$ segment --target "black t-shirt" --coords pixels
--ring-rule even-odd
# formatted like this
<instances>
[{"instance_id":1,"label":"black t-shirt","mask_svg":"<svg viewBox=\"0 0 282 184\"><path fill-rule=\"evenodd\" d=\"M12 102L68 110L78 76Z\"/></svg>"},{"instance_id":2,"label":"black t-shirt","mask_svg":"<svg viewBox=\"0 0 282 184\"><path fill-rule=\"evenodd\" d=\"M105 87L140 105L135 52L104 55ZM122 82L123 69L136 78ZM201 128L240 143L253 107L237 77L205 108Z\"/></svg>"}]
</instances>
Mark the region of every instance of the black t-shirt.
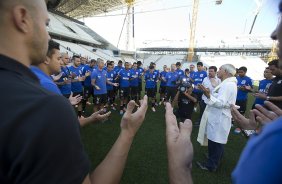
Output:
<instances>
[{"instance_id":1,"label":"black t-shirt","mask_svg":"<svg viewBox=\"0 0 282 184\"><path fill-rule=\"evenodd\" d=\"M274 97L282 96L282 77L275 77L273 80L273 81L269 89L267 96ZM270 101L273 103L277 106L282 109L282 101Z\"/></svg>"},{"instance_id":2,"label":"black t-shirt","mask_svg":"<svg viewBox=\"0 0 282 184\"><path fill-rule=\"evenodd\" d=\"M81 142L79 124L75 113L68 100L63 97L48 91L41 87L37 78L28 68L14 60L0 54L0 89L1 93L0 98L0 111L1 115L0 128L0 183L19 183L23 184L44 183L58 183L62 184L67 183L82 183L89 172L90 168L90 164Z\"/></svg>"},{"instance_id":3,"label":"black t-shirt","mask_svg":"<svg viewBox=\"0 0 282 184\"><path fill-rule=\"evenodd\" d=\"M181 93L179 94L178 103L179 113L180 117L186 118L187 119L191 119L191 118L193 111L195 103L188 98L188 97L184 95L186 94ZM192 96L196 98L197 98L195 94L190 95Z\"/></svg>"}]
</instances>

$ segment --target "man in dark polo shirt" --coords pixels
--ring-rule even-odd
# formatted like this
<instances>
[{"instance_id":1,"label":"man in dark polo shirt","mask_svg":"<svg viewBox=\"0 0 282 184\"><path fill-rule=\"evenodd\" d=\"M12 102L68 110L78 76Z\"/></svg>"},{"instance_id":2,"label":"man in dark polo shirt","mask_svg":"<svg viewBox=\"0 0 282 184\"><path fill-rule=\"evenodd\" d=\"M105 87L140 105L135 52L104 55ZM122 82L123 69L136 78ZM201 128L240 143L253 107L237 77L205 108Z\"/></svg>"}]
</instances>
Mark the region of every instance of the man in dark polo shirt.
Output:
<instances>
[{"instance_id":1,"label":"man in dark polo shirt","mask_svg":"<svg viewBox=\"0 0 282 184\"><path fill-rule=\"evenodd\" d=\"M127 110L121 121L121 133L108 155L94 171L90 173L89 162L81 141L79 128L79 124L74 111L67 99L63 97L48 91L40 86L39 81L29 68L31 64L37 65L45 60L48 44L49 37L46 27L49 22L47 9L44 0L11 0L7 1L0 1L0 81L1 85L0 108L1 115L0 128L0 183L19 183L23 184L44 183L119 183L132 141L137 131L141 125L144 119L147 106L147 98L146 96L139 110L132 115L135 104L132 100L128 105Z\"/></svg>"}]
</instances>

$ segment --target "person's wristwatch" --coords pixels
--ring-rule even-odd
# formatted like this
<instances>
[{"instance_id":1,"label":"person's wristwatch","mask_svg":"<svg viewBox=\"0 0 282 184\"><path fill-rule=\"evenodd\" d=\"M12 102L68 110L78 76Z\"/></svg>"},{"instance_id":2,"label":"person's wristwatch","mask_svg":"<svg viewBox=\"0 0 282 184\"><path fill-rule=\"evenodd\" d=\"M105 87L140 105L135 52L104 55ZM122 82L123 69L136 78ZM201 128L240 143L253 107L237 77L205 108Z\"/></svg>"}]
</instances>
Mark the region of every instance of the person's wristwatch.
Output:
<instances>
[{"instance_id":1,"label":"person's wristwatch","mask_svg":"<svg viewBox=\"0 0 282 184\"><path fill-rule=\"evenodd\" d=\"M270 100L270 96L267 96L266 99L268 102Z\"/></svg>"}]
</instances>

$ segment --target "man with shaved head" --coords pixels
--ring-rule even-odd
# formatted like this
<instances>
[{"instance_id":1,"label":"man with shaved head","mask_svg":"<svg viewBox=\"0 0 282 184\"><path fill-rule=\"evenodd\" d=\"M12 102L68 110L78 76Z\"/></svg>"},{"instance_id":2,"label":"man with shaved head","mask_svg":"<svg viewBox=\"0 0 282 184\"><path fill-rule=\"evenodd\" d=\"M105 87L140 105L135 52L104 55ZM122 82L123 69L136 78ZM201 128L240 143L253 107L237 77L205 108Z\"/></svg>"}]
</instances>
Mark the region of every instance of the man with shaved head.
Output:
<instances>
[{"instance_id":1,"label":"man with shaved head","mask_svg":"<svg viewBox=\"0 0 282 184\"><path fill-rule=\"evenodd\" d=\"M0 110L1 114L0 129L0 183L21 183L25 184L50 183L119 183L126 161L131 144L136 133L144 119L147 107L147 97L144 98L138 111L132 113L136 103L132 101L127 105L127 110L121 121L121 133L107 156L97 167L94 172L90 173L90 163L83 147L81 140L78 120L74 111L68 100L62 96L48 91L40 85L39 80L33 72L29 69L30 65L38 65L45 62L49 37L46 27L49 21L45 0L0 0L0 85L1 94L0 99Z\"/></svg>"}]
</instances>

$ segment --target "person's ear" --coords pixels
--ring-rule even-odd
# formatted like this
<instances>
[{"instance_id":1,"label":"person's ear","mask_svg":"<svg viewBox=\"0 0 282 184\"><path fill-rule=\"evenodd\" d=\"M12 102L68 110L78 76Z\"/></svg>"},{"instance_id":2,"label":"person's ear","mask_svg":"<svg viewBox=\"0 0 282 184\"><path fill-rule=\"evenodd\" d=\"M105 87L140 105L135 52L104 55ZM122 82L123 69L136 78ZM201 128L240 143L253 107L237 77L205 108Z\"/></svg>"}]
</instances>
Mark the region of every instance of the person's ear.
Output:
<instances>
[{"instance_id":1,"label":"person's ear","mask_svg":"<svg viewBox=\"0 0 282 184\"><path fill-rule=\"evenodd\" d=\"M21 5L18 5L14 7L12 11L12 19L16 28L21 32L23 33L27 33L31 31L33 29L32 25L32 21L33 21L29 11L25 7Z\"/></svg>"},{"instance_id":2,"label":"person's ear","mask_svg":"<svg viewBox=\"0 0 282 184\"><path fill-rule=\"evenodd\" d=\"M47 55L46 58L44 62L46 65L49 65L51 60Z\"/></svg>"}]
</instances>

